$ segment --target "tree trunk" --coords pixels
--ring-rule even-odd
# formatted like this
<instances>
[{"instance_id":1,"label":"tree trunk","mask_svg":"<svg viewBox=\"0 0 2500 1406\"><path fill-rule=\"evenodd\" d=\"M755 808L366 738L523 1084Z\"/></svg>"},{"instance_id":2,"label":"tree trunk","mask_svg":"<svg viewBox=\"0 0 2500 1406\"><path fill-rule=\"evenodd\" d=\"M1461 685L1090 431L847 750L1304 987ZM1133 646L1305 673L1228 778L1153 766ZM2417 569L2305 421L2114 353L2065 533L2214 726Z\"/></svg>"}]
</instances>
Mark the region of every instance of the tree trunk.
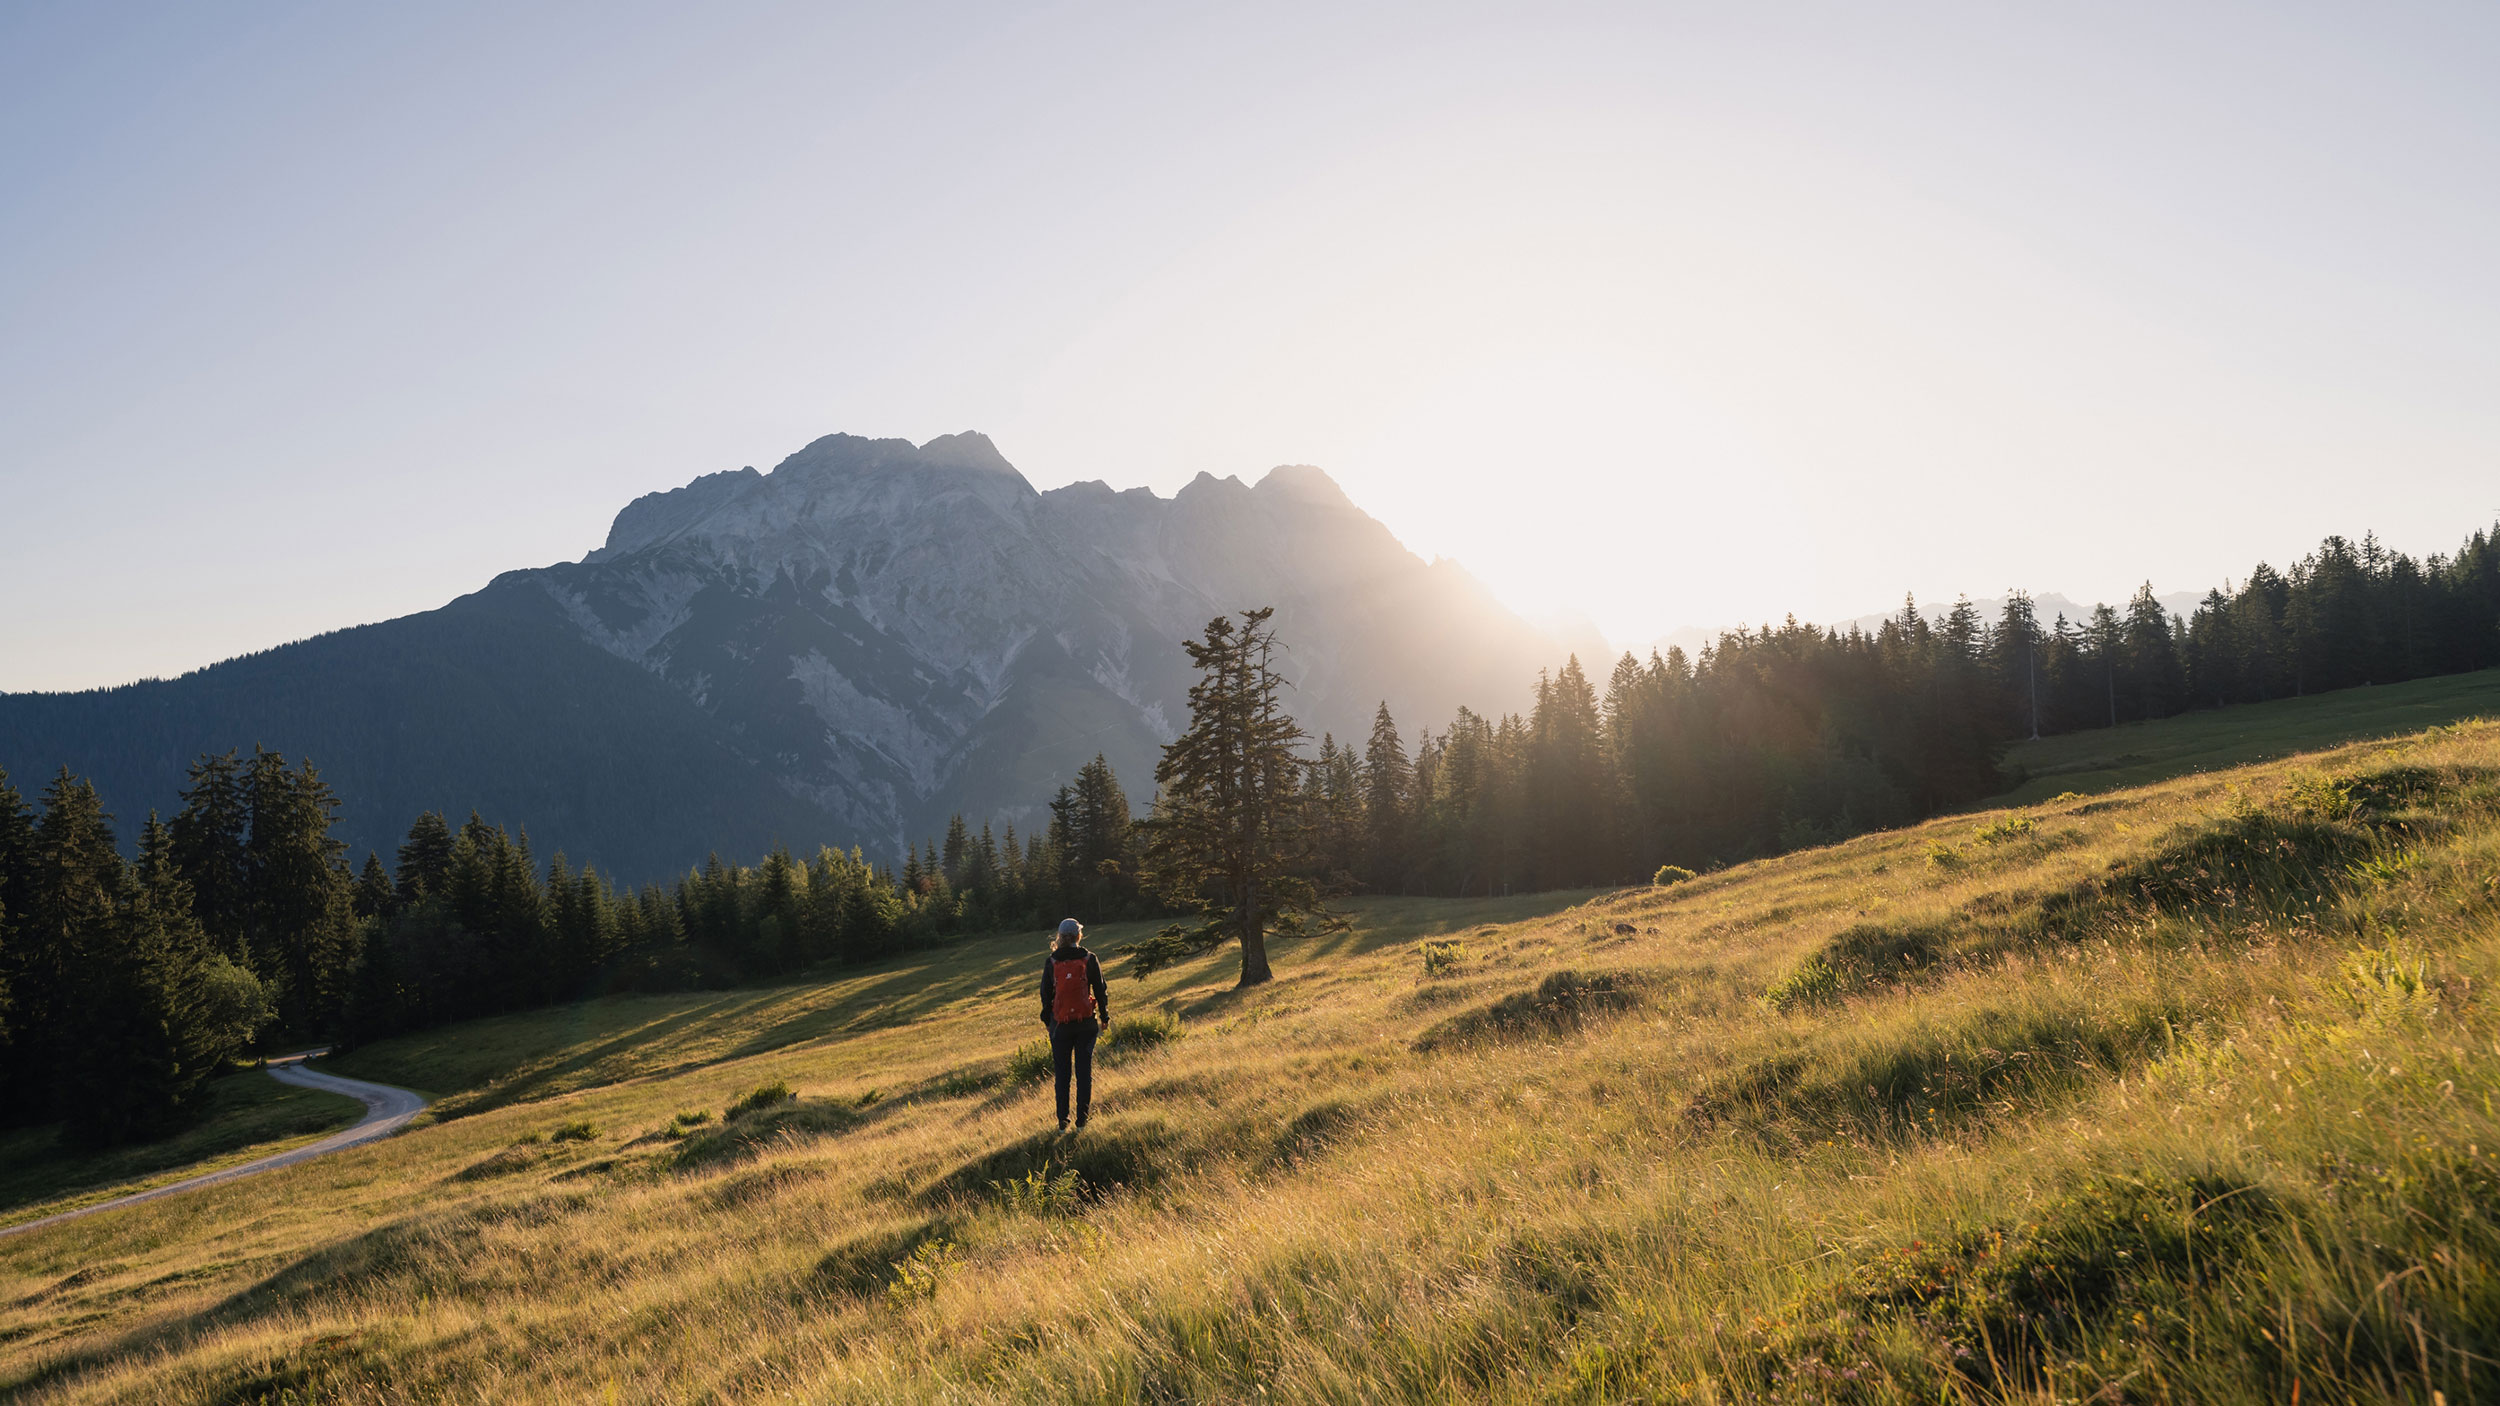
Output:
<instances>
[{"instance_id":1,"label":"tree trunk","mask_svg":"<svg viewBox=\"0 0 2500 1406\"><path fill-rule=\"evenodd\" d=\"M1259 917L1254 880L1244 883L1240 938L1242 961L1240 978L1236 988L1245 988L1272 981L1272 972L1265 952L1263 926Z\"/></svg>"}]
</instances>

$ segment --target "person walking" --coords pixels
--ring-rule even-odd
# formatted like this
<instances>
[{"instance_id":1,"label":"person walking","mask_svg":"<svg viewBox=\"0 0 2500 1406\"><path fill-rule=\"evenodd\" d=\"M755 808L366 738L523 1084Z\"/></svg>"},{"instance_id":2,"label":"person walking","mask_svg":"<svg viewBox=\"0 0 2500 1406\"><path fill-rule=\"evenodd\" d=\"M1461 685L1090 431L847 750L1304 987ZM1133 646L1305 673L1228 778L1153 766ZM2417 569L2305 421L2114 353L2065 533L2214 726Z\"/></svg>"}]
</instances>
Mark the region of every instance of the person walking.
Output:
<instances>
[{"instance_id":1,"label":"person walking","mask_svg":"<svg viewBox=\"0 0 2500 1406\"><path fill-rule=\"evenodd\" d=\"M1096 954L1082 946L1083 926L1073 917L1063 920L1045 962L1041 983L1042 1020L1050 1032L1059 1128L1070 1127L1070 1086L1073 1073L1076 1095L1074 1122L1078 1129L1087 1125L1092 1093L1092 1058L1098 1037L1111 1020L1106 986Z\"/></svg>"}]
</instances>

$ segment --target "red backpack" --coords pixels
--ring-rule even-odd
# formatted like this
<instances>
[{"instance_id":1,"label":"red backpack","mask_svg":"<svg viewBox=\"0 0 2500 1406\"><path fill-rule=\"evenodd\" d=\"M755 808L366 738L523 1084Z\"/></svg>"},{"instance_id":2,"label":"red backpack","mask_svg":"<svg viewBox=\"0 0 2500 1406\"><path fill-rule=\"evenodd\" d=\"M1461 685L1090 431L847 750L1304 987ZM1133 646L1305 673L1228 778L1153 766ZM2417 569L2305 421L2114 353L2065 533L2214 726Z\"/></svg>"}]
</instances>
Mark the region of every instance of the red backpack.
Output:
<instances>
[{"instance_id":1,"label":"red backpack","mask_svg":"<svg viewBox=\"0 0 2500 1406\"><path fill-rule=\"evenodd\" d=\"M1056 1022L1066 1022L1091 1018L1095 1011L1093 995L1088 977L1089 964L1086 953L1080 950L1064 956L1056 955L1051 958L1053 977L1053 1017Z\"/></svg>"}]
</instances>

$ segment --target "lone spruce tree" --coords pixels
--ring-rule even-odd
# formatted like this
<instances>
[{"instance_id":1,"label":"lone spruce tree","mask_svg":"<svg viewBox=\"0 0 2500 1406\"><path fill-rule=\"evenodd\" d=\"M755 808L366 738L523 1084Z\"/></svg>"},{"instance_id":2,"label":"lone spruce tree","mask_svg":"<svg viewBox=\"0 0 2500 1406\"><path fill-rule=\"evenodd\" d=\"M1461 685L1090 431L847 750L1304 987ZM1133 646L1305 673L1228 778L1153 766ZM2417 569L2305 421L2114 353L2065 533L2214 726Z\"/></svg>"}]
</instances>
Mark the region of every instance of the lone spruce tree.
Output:
<instances>
[{"instance_id":1,"label":"lone spruce tree","mask_svg":"<svg viewBox=\"0 0 2500 1406\"><path fill-rule=\"evenodd\" d=\"M1146 873L1167 900L1197 908L1206 921L1194 932L1175 927L1136 949L1139 973L1235 937L1241 947L1240 987L1262 984L1273 978L1264 943L1269 922L1283 914L1317 912L1320 899L1310 882L1296 876L1305 836L1298 793L1303 768L1294 748L1305 736L1278 700L1284 681L1275 669L1272 607L1242 612L1239 625L1221 616L1207 624L1203 640L1184 644L1202 677L1190 690L1191 724L1165 751L1154 775L1160 789L1150 819L1143 823Z\"/></svg>"}]
</instances>

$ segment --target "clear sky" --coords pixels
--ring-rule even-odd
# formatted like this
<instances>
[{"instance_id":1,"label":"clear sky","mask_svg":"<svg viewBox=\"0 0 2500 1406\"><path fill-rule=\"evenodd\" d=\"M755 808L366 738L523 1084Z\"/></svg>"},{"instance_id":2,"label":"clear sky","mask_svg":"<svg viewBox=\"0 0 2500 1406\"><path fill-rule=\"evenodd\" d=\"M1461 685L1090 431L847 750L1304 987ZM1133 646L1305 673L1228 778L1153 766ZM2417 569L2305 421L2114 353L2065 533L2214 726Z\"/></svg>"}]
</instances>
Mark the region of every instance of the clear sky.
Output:
<instances>
[{"instance_id":1,"label":"clear sky","mask_svg":"<svg viewBox=\"0 0 2500 1406\"><path fill-rule=\"evenodd\" d=\"M12 5L0 8L0 689L81 687L171 673L322 630L437 606L505 569L580 556L633 495L785 454L826 431L925 438L979 428L1042 487L1091 477L1169 492L1193 476L1315 462L1422 554L1455 556L1532 617L1578 610L1626 644L1688 625L1836 616L2018 585L2090 599L2199 587L2368 527L2402 550L2445 551L2500 508L2500 8L2480 4L1186 5L635 5Z\"/></svg>"}]
</instances>

